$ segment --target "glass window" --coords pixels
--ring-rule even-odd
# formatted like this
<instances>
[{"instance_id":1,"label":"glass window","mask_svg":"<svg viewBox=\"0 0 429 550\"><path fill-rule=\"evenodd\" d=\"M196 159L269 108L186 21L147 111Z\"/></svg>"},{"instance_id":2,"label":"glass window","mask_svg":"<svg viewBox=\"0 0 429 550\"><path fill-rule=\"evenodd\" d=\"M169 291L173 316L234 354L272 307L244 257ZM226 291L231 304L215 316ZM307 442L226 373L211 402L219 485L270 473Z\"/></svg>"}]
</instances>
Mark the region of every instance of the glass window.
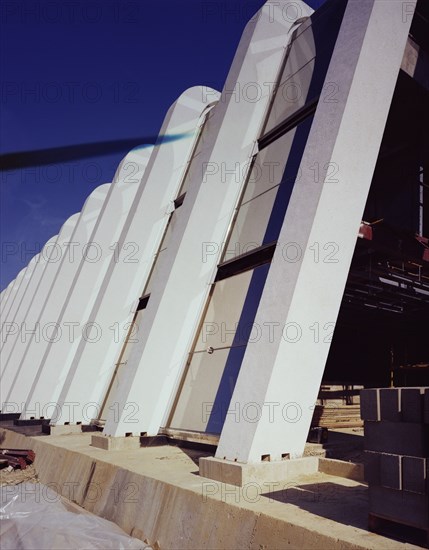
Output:
<instances>
[{"instance_id":1,"label":"glass window","mask_svg":"<svg viewBox=\"0 0 429 550\"><path fill-rule=\"evenodd\" d=\"M199 131L199 135L197 139L195 147L187 167L183 181L178 194L180 196L187 192L190 183L195 177L195 171L198 170L201 172L201 156L205 148L212 143L211 135L213 135L213 130L211 130L213 114L213 110L208 112L208 113Z\"/></svg>"},{"instance_id":2,"label":"glass window","mask_svg":"<svg viewBox=\"0 0 429 550\"><path fill-rule=\"evenodd\" d=\"M294 184L299 177L299 167L313 119L312 115L295 128L285 134L259 152L256 156L242 200L232 227L231 233L224 251L223 263L259 247L277 240L283 221Z\"/></svg>"},{"instance_id":3,"label":"glass window","mask_svg":"<svg viewBox=\"0 0 429 550\"><path fill-rule=\"evenodd\" d=\"M269 268L267 264L217 283L198 336L197 343L191 357L179 398L176 404L170 426L171 428L215 433L220 433L244 355L246 346L257 340L259 333L254 320Z\"/></svg>"},{"instance_id":4,"label":"glass window","mask_svg":"<svg viewBox=\"0 0 429 550\"><path fill-rule=\"evenodd\" d=\"M175 227L176 217L175 215L176 211L173 211L168 221L167 226L158 251L155 256L153 263L153 267L143 291L142 295L146 295L151 293L153 282L157 278L160 268L162 264L161 259L164 255L166 250L170 244L171 240Z\"/></svg>"},{"instance_id":5,"label":"glass window","mask_svg":"<svg viewBox=\"0 0 429 550\"><path fill-rule=\"evenodd\" d=\"M277 193L284 174L287 160L292 146L295 133L294 129L271 144L257 154L248 180L241 204L237 213L229 239L224 254L223 261L227 261L258 247L262 245Z\"/></svg>"},{"instance_id":6,"label":"glass window","mask_svg":"<svg viewBox=\"0 0 429 550\"><path fill-rule=\"evenodd\" d=\"M321 94L323 100L335 101L338 91L333 83L325 83L326 75L347 3L346 0L331 0L316 11L310 19L311 23L302 32L298 31L286 53L285 65L279 80L279 85L273 101L264 132L267 133L291 116L301 108L313 101Z\"/></svg>"},{"instance_id":7,"label":"glass window","mask_svg":"<svg viewBox=\"0 0 429 550\"><path fill-rule=\"evenodd\" d=\"M280 84L275 97L265 130L266 133L288 118L309 102L314 99L316 95L311 88L311 84L313 76L315 64L315 58L308 62L298 71L284 82Z\"/></svg>"}]
</instances>

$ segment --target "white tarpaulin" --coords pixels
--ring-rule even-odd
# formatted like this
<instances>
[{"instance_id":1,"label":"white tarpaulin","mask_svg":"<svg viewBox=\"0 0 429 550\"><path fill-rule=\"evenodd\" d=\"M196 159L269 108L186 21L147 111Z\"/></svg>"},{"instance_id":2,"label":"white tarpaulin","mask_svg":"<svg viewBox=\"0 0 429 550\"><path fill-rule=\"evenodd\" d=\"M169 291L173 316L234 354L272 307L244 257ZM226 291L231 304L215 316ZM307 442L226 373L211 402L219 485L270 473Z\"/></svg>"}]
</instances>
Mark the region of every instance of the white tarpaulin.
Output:
<instances>
[{"instance_id":1,"label":"white tarpaulin","mask_svg":"<svg viewBox=\"0 0 429 550\"><path fill-rule=\"evenodd\" d=\"M0 524L0 546L2 550L57 550L61 549L80 550L86 549L121 550L150 550L149 546L137 539L129 536L114 523L94 515L85 513L75 513L68 510L61 500L58 494L45 485L39 484L22 483L18 485L1 487Z\"/></svg>"}]
</instances>

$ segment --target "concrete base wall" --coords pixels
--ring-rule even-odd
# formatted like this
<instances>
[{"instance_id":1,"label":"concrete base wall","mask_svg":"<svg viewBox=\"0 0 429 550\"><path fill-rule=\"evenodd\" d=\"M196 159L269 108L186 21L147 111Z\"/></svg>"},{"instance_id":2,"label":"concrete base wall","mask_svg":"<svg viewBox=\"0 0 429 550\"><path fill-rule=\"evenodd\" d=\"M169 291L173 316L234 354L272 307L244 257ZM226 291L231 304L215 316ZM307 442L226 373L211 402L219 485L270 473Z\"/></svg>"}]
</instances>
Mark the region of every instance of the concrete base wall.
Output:
<instances>
[{"instance_id":1,"label":"concrete base wall","mask_svg":"<svg viewBox=\"0 0 429 550\"><path fill-rule=\"evenodd\" d=\"M197 457L192 452L169 446L144 448L111 452L90 446L91 434L30 437L0 428L0 447L31 448L36 452L35 466L41 482L89 511L114 522L128 533L163 549L277 549L284 548L329 549L391 548L392 540L366 532L366 522L359 528L335 521L301 508L299 502L287 503L262 495L256 499L239 488L198 477ZM363 488L356 482L329 476L327 485L344 482L347 493L357 489L361 494ZM313 478L309 480L304 476L304 483L313 482ZM398 542L398 548L406 547ZM328 506L323 502L323 511Z\"/></svg>"}]
</instances>

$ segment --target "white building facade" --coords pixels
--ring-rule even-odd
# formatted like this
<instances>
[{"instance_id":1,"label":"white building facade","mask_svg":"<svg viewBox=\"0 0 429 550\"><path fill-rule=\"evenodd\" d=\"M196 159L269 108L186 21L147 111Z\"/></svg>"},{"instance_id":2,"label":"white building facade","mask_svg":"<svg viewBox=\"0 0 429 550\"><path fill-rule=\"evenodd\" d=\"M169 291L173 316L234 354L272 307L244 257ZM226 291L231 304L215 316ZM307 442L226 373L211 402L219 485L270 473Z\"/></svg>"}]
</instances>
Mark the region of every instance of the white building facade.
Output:
<instances>
[{"instance_id":1,"label":"white building facade","mask_svg":"<svg viewBox=\"0 0 429 550\"><path fill-rule=\"evenodd\" d=\"M218 445L215 460L225 464L275 462L302 456L338 318L347 291L362 222L371 208L383 155L388 147L399 95L410 89L419 98L427 97L427 80L418 77L427 62L423 48L415 47L420 37L417 0L390 3L383 0L329 0L314 13L303 1L268 2L246 26L222 93L203 86L185 91L168 111L155 147L133 150L122 162L111 185L96 189L79 217L67 222L54 242L79 241L77 252L88 242L97 243L102 255L96 262L80 253L78 261L33 261L2 294L2 411L21 413L21 419L49 418L51 425L96 424L106 437L141 437L163 435L209 440ZM22 339L20 326L49 323L61 327L79 325L70 339ZM426 230L422 190L419 214L420 239Z\"/></svg>"}]
</instances>

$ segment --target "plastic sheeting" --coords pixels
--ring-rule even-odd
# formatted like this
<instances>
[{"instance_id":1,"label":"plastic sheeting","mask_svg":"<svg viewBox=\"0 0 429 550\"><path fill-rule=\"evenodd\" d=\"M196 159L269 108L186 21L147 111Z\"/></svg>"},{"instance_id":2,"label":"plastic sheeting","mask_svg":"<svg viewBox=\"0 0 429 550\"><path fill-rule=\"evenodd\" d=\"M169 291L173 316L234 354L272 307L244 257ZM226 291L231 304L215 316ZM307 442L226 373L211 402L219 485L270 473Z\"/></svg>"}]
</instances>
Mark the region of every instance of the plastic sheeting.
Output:
<instances>
[{"instance_id":1,"label":"plastic sheeting","mask_svg":"<svg viewBox=\"0 0 429 550\"><path fill-rule=\"evenodd\" d=\"M15 486L1 486L0 527L0 544L1 550L47 550L70 549L76 550L85 549L140 550L151 548L136 538L130 537L115 524L92 514L82 513L75 513L67 510L59 495L47 486L40 484L23 483Z\"/></svg>"}]
</instances>

